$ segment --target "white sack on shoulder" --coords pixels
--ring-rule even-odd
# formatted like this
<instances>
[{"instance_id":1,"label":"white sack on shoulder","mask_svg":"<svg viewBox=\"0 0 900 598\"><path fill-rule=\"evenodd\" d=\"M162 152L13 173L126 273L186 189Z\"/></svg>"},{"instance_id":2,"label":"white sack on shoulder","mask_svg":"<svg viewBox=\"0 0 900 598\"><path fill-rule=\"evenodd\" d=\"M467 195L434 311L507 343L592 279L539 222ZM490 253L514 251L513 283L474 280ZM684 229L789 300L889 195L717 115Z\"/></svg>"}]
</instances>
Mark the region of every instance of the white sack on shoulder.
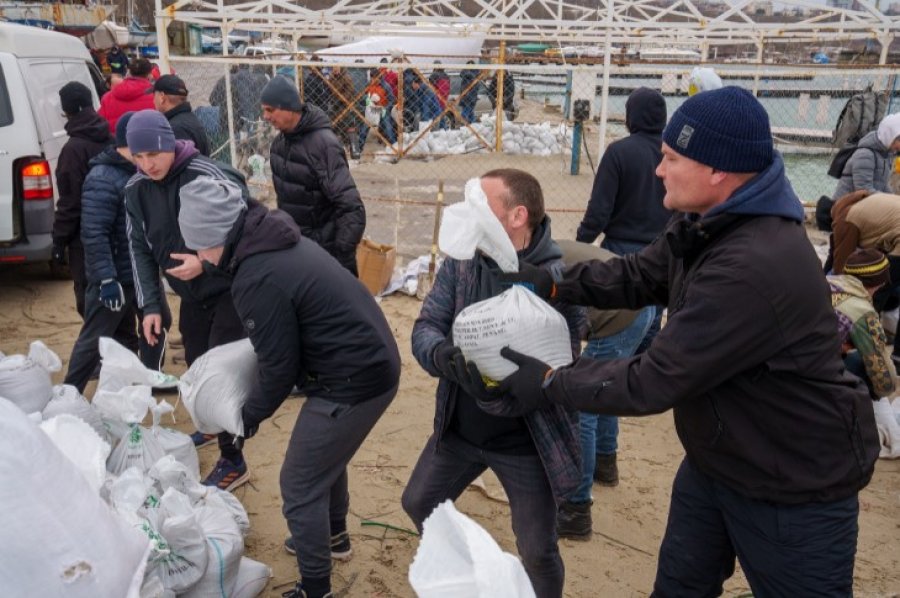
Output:
<instances>
[{"instance_id":1,"label":"white sack on shoulder","mask_svg":"<svg viewBox=\"0 0 900 598\"><path fill-rule=\"evenodd\" d=\"M516 285L496 296L468 306L458 314L453 324L452 332L454 344L460 348L467 361L475 362L482 374L499 382L517 370L517 366L500 355L501 348L508 346L516 351L541 360L554 368L569 364L572 360L572 350L568 327L564 317L552 307L533 293L520 285Z\"/></svg>"},{"instance_id":2,"label":"white sack on shoulder","mask_svg":"<svg viewBox=\"0 0 900 598\"><path fill-rule=\"evenodd\" d=\"M533 598L535 594L521 562L511 554L503 552L487 531L471 519L456 510L452 502L448 500L438 506L424 522L422 539L409 571L410 584L419 598L456 598L462 596L473 598Z\"/></svg>"},{"instance_id":3,"label":"white sack on shoulder","mask_svg":"<svg viewBox=\"0 0 900 598\"><path fill-rule=\"evenodd\" d=\"M185 405L197 429L203 433L214 434L226 431L236 435L243 435L243 424L241 416L241 409L257 383L258 367L256 355L248 338L213 348L197 359L179 381L179 390Z\"/></svg>"},{"instance_id":4,"label":"white sack on shoulder","mask_svg":"<svg viewBox=\"0 0 900 598\"><path fill-rule=\"evenodd\" d=\"M491 210L479 178L472 178L465 185L465 201L448 206L444 211L438 239L439 248L448 255L459 260L473 259L477 248L493 259L504 272L518 272L518 258L514 247L498 218Z\"/></svg>"},{"instance_id":5,"label":"white sack on shoulder","mask_svg":"<svg viewBox=\"0 0 900 598\"><path fill-rule=\"evenodd\" d=\"M60 358L41 341L35 341L31 343L28 355L0 356L0 395L15 404L26 413L39 412L44 409L52 397L52 386L51 373L61 370Z\"/></svg>"}]
</instances>

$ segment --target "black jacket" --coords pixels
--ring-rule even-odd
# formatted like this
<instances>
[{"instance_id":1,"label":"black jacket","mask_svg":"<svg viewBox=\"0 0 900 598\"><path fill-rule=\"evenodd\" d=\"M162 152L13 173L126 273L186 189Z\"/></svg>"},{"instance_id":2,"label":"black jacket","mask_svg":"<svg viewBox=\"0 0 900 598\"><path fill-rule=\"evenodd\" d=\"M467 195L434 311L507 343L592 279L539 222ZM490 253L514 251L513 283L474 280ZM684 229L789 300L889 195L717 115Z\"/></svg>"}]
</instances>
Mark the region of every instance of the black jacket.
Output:
<instances>
[{"instance_id":1,"label":"black jacket","mask_svg":"<svg viewBox=\"0 0 900 598\"><path fill-rule=\"evenodd\" d=\"M672 215L663 205L665 189L661 179L654 173L661 160L661 134L666 122L666 108L664 98L654 90L639 88L630 95L626 103L626 125L631 134L627 137L610 144L603 156L597 171L587 209L576 235L578 242L592 243L602 232L610 239L648 244L658 236Z\"/></svg>"},{"instance_id":2,"label":"black jacket","mask_svg":"<svg viewBox=\"0 0 900 598\"><path fill-rule=\"evenodd\" d=\"M365 210L348 165L342 144L336 137L324 112L320 109L307 103L303 107L299 124L293 131L279 134L272 143L270 157L278 207L291 215L305 237L315 241L349 270L356 274L355 250L364 232L366 221Z\"/></svg>"},{"instance_id":3,"label":"black jacket","mask_svg":"<svg viewBox=\"0 0 900 598\"><path fill-rule=\"evenodd\" d=\"M584 358L558 371L547 391L550 398L570 407L604 414L635 415L658 413L674 408L675 426L688 458L695 467L748 498L791 504L832 501L853 495L870 481L879 449L872 403L862 382L844 370L828 285L804 230L802 206L785 178L782 158L777 154L775 163L702 217L682 215L673 218L662 237L640 252L610 262L584 262L567 271L558 291L560 300L603 307L639 307L657 303L668 304L668 321L646 352L634 358L600 362Z\"/></svg>"},{"instance_id":4,"label":"black jacket","mask_svg":"<svg viewBox=\"0 0 900 598\"><path fill-rule=\"evenodd\" d=\"M249 201L249 196L243 175L230 166L199 155L191 142L180 140L176 142L175 160L168 174L160 181L154 181L140 171L128 182L125 191L126 221L133 266L134 282L138 305L148 314L159 314L161 308L160 269L164 273L170 285L183 301L204 303L228 291L229 281L205 274L188 281L182 281L164 272L183 263L169 257L173 253L196 253L187 249L181 236L178 221L180 209L180 188L200 176L231 180L241 187L244 201Z\"/></svg>"},{"instance_id":5,"label":"black jacket","mask_svg":"<svg viewBox=\"0 0 900 598\"><path fill-rule=\"evenodd\" d=\"M194 113L189 102L185 102L180 105L164 113L174 133L176 139L189 140L193 141L195 147L201 154L208 157L210 153L210 149L206 132L202 124Z\"/></svg>"},{"instance_id":6,"label":"black jacket","mask_svg":"<svg viewBox=\"0 0 900 598\"><path fill-rule=\"evenodd\" d=\"M81 240L84 246L86 275L89 281L97 283L109 279L115 279L124 284L133 280L126 225L124 198L126 185L136 171L135 166L120 155L114 147L110 146L90 161L90 169L84 182L82 196Z\"/></svg>"},{"instance_id":7,"label":"black jacket","mask_svg":"<svg viewBox=\"0 0 900 598\"><path fill-rule=\"evenodd\" d=\"M59 155L55 173L59 196L52 231L52 238L54 245L80 244L80 222L82 207L82 186L89 169L89 162L112 142L107 121L97 114L93 108L87 107L68 119L65 124L65 130L69 137Z\"/></svg>"},{"instance_id":8,"label":"black jacket","mask_svg":"<svg viewBox=\"0 0 900 598\"><path fill-rule=\"evenodd\" d=\"M235 306L256 352L259 365L259 390L250 397L244 410L259 422L274 413L296 384L306 395L355 405L397 387L400 373L400 357L392 332L380 308L366 288L318 245L302 237L292 219L282 210L269 210L251 199L247 212L239 218L226 244L220 270L233 276L232 291Z\"/></svg>"}]
</instances>

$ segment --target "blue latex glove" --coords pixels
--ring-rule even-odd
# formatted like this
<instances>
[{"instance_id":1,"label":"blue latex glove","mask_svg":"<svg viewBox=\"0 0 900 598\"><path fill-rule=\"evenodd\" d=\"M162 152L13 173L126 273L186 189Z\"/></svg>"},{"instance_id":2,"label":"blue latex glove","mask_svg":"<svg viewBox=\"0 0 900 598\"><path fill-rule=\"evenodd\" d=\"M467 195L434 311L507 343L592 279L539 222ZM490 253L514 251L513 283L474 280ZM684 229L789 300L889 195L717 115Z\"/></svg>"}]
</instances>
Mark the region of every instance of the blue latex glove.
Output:
<instances>
[{"instance_id":1,"label":"blue latex glove","mask_svg":"<svg viewBox=\"0 0 900 598\"><path fill-rule=\"evenodd\" d=\"M125 301L123 289L119 282L114 279L108 279L101 282L99 298L100 302L108 309L114 312L119 312L123 308Z\"/></svg>"}]
</instances>

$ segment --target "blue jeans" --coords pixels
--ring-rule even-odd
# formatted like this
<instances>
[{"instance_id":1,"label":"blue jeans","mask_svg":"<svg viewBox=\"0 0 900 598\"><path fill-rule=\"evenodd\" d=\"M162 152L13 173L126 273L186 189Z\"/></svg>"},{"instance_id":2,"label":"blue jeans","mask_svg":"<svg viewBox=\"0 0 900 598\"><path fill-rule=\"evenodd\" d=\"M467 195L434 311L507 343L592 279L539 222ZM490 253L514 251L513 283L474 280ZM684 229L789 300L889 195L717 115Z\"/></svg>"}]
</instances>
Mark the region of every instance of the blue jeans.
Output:
<instances>
[{"instance_id":1,"label":"blue jeans","mask_svg":"<svg viewBox=\"0 0 900 598\"><path fill-rule=\"evenodd\" d=\"M617 451L618 420L616 416L599 415L591 413L579 412L579 418L582 458L582 476L581 483L569 499L572 503L585 503L591 501L591 491L596 460L596 455L612 455ZM581 355L600 361L606 361L631 357L646 334L657 310L653 305L641 310L630 326L616 334L589 341Z\"/></svg>"},{"instance_id":2,"label":"blue jeans","mask_svg":"<svg viewBox=\"0 0 900 598\"><path fill-rule=\"evenodd\" d=\"M638 252L648 245L646 243L606 238L600 243L602 247L620 256ZM640 354L646 351L655 337L661 329L661 320L663 313L663 306L659 306L656 310L654 318L646 334L634 354Z\"/></svg>"},{"instance_id":3,"label":"blue jeans","mask_svg":"<svg viewBox=\"0 0 900 598\"><path fill-rule=\"evenodd\" d=\"M420 532L424 521L439 504L448 499L455 501L472 481L488 468L494 471L508 496L513 529L516 539L516 546L537 598L561 598L564 584L564 568L557 544L556 521L557 506L543 465L538 454L510 455L482 450L448 431L438 443L434 435L430 437L420 456L401 498L403 508Z\"/></svg>"}]
</instances>

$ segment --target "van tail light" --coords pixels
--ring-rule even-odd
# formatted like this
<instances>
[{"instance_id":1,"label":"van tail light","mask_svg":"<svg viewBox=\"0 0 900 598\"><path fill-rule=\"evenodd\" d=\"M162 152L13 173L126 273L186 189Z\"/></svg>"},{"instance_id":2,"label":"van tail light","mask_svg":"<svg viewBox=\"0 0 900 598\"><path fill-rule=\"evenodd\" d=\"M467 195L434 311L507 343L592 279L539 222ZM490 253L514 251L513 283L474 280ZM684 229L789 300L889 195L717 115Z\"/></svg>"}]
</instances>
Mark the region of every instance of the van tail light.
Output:
<instances>
[{"instance_id":1,"label":"van tail light","mask_svg":"<svg viewBox=\"0 0 900 598\"><path fill-rule=\"evenodd\" d=\"M26 200L41 200L53 198L53 188L49 162L45 160L35 160L24 163L21 167L20 173L21 179L21 187L23 191L23 198Z\"/></svg>"}]
</instances>

